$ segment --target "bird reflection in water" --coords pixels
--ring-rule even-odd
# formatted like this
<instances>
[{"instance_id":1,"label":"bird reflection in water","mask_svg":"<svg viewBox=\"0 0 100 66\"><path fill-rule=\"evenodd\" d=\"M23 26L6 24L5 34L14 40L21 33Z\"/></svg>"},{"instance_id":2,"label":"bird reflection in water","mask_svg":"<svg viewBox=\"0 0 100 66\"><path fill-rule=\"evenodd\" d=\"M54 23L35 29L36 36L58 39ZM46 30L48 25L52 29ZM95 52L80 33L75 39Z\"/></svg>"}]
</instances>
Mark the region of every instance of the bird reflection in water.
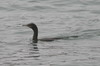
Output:
<instances>
[{"instance_id":1,"label":"bird reflection in water","mask_svg":"<svg viewBox=\"0 0 100 66\"><path fill-rule=\"evenodd\" d=\"M30 53L31 57L35 57L33 58L38 59L40 56L39 50L37 44L38 43L31 43L32 47L30 50L29 55Z\"/></svg>"}]
</instances>

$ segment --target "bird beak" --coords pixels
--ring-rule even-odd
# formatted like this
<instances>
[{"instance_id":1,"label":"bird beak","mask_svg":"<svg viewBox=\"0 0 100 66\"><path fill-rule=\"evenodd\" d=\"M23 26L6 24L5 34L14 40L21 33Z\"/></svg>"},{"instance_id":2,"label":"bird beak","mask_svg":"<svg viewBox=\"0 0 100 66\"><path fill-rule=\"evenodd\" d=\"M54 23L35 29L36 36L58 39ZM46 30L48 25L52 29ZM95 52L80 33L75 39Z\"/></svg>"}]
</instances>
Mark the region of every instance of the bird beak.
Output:
<instances>
[{"instance_id":1,"label":"bird beak","mask_svg":"<svg viewBox=\"0 0 100 66\"><path fill-rule=\"evenodd\" d=\"M24 26L29 26L27 25L21 25Z\"/></svg>"},{"instance_id":2,"label":"bird beak","mask_svg":"<svg viewBox=\"0 0 100 66\"><path fill-rule=\"evenodd\" d=\"M22 26L29 27L29 25L27 23L26 25L22 25Z\"/></svg>"}]
</instances>

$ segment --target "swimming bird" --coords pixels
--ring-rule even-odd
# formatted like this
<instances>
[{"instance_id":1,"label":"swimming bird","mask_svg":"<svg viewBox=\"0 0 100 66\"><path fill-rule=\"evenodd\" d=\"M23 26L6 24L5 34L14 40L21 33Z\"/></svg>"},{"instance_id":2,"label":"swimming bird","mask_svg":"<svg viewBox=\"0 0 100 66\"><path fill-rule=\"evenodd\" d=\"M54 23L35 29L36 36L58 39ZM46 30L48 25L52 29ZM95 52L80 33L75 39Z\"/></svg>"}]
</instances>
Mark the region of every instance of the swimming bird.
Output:
<instances>
[{"instance_id":1,"label":"swimming bird","mask_svg":"<svg viewBox=\"0 0 100 66\"><path fill-rule=\"evenodd\" d=\"M33 42L33 43L37 43L39 41L37 40L44 41L50 41L48 42L60 39L64 39L64 37L60 37L48 38L38 39L38 29L37 25L33 23L28 23L30 24L24 25L22 26L26 26L32 29L34 33L33 36L33 40L32 38ZM72 37L79 37L77 36L69 36ZM65 37L68 38L70 37Z\"/></svg>"},{"instance_id":2,"label":"swimming bird","mask_svg":"<svg viewBox=\"0 0 100 66\"><path fill-rule=\"evenodd\" d=\"M34 33L33 36L33 40L32 38L33 42L33 43L37 43L39 41L37 40L44 41L53 41L58 39L62 39L58 37L56 38L48 38L38 39L38 29L37 25L33 23L28 23L30 24L24 25L22 26L26 26L32 29Z\"/></svg>"}]
</instances>

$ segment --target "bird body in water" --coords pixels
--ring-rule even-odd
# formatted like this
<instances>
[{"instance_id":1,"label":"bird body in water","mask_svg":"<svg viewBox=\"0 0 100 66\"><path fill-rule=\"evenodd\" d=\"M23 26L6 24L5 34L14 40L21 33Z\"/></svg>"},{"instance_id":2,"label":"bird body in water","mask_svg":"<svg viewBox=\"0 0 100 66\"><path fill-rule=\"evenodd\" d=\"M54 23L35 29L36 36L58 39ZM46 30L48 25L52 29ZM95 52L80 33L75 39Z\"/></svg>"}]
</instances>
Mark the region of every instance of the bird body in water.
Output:
<instances>
[{"instance_id":1,"label":"bird body in water","mask_svg":"<svg viewBox=\"0 0 100 66\"><path fill-rule=\"evenodd\" d=\"M37 40L44 41L48 41L48 42L60 39L64 39L64 37L60 37L48 38L38 39L38 29L37 25L33 23L28 23L30 24L24 25L22 26L26 26L32 29L34 33L33 36L33 43L37 43L39 41ZM73 37L79 37L77 36L72 36ZM67 37L65 38L70 38L68 37ZM71 37L71 36L70 36L70 37Z\"/></svg>"}]
</instances>

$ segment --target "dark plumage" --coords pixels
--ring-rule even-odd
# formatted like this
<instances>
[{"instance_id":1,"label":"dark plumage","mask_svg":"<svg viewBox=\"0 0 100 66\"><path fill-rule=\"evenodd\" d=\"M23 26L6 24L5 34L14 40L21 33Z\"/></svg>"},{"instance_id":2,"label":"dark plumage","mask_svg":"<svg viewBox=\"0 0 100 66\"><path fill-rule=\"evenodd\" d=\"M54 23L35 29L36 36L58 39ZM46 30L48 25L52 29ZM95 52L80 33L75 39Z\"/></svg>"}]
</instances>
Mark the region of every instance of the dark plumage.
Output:
<instances>
[{"instance_id":1,"label":"dark plumage","mask_svg":"<svg viewBox=\"0 0 100 66\"><path fill-rule=\"evenodd\" d=\"M39 41L37 40L44 41L53 41L58 39L62 39L60 38L48 38L38 39L38 26L37 28L36 24L32 23L28 23L30 24L24 25L22 26L26 26L32 29L34 33L33 36L33 42L36 43Z\"/></svg>"},{"instance_id":2,"label":"dark plumage","mask_svg":"<svg viewBox=\"0 0 100 66\"><path fill-rule=\"evenodd\" d=\"M26 26L32 29L34 33L33 38L33 42L36 43L38 42L38 30L37 26L33 23L28 23L30 24L24 25L22 26Z\"/></svg>"},{"instance_id":3,"label":"dark plumage","mask_svg":"<svg viewBox=\"0 0 100 66\"><path fill-rule=\"evenodd\" d=\"M48 38L38 39L38 26L37 28L36 24L32 23L28 23L30 24L24 25L22 26L26 26L32 29L34 33L33 36L33 43L37 43L39 41L37 40L44 41L50 41L48 42L60 39L66 39L67 38L68 39L70 37L67 37L63 38L65 37L60 37ZM77 37L76 38L79 36L69 36L71 37L75 37L73 38Z\"/></svg>"}]
</instances>

